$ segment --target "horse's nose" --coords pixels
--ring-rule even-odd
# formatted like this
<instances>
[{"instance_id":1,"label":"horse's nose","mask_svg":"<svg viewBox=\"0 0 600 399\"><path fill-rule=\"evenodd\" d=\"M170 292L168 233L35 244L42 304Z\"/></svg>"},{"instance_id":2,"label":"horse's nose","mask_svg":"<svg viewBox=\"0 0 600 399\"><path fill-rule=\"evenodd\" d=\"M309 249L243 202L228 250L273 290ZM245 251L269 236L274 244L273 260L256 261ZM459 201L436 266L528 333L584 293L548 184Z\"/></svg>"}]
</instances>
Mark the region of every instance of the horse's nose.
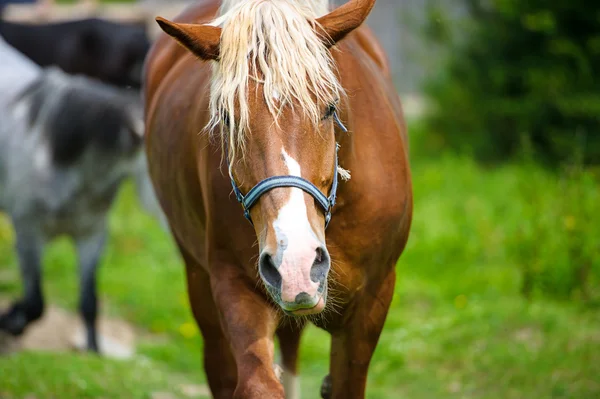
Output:
<instances>
[{"instance_id":1,"label":"horse's nose","mask_svg":"<svg viewBox=\"0 0 600 399\"><path fill-rule=\"evenodd\" d=\"M263 280L280 304L284 310L291 311L314 308L320 303L326 287L326 281L330 266L330 258L327 250L324 246L320 246L315 249L298 251L291 253L285 252L275 257L268 251L262 251L259 260L259 272Z\"/></svg>"}]
</instances>

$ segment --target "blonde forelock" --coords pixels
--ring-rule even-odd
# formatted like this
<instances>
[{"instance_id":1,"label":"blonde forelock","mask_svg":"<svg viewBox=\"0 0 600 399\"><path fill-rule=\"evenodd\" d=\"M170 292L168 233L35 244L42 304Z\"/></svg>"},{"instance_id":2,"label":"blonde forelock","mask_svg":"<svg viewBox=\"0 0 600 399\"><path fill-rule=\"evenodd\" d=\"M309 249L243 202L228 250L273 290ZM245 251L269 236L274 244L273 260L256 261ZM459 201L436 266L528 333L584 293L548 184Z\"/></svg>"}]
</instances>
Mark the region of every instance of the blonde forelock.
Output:
<instances>
[{"instance_id":1,"label":"blonde forelock","mask_svg":"<svg viewBox=\"0 0 600 399\"><path fill-rule=\"evenodd\" d=\"M220 56L218 62L214 63L211 87L210 106L211 118L207 128L212 132L219 133L223 144L228 146L229 157L233 159L238 151L243 155L249 122L248 87L251 79L263 85L264 101L276 124L283 109L288 106L300 111L317 126L322 118L322 105L335 102L344 92L337 78L331 54L315 31L315 19L327 12L328 0L223 0L221 15L211 25L222 26ZM223 128L227 120L228 126Z\"/></svg>"}]
</instances>

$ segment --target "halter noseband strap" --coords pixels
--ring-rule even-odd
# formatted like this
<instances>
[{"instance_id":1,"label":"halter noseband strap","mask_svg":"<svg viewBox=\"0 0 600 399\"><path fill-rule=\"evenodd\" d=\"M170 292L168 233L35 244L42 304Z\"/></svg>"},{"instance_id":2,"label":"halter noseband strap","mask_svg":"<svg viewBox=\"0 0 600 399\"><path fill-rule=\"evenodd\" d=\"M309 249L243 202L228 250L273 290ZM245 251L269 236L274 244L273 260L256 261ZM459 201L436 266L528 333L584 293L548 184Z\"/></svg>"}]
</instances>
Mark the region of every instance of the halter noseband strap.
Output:
<instances>
[{"instance_id":1,"label":"halter noseband strap","mask_svg":"<svg viewBox=\"0 0 600 399\"><path fill-rule=\"evenodd\" d=\"M244 215L248 221L252 224L250 210L263 195L274 188L291 187L299 188L312 196L321 207L325 213L325 227L327 227L331 219L332 213L332 208L335 206L338 183L338 145L336 142L334 172L333 179L329 197L324 194L311 182L301 177L288 175L270 177L261 181L256 185L244 196L237 185L230 171L230 178L234 193L237 199L241 204L244 210ZM336 123L344 132L349 132L340 120L336 111L333 116Z\"/></svg>"}]
</instances>

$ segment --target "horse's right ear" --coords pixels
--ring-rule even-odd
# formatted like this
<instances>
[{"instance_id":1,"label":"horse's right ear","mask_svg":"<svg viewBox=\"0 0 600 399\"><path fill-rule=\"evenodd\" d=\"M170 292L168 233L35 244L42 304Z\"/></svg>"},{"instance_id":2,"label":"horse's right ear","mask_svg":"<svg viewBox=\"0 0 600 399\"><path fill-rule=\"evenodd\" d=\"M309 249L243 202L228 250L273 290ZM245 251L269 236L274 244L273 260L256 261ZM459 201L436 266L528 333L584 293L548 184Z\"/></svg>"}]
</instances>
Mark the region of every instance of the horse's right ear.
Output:
<instances>
[{"instance_id":1,"label":"horse's right ear","mask_svg":"<svg viewBox=\"0 0 600 399\"><path fill-rule=\"evenodd\" d=\"M207 25L195 24L180 24L169 21L161 17L157 17L156 21L164 32L176 39L177 41L191 52L206 61L219 59L220 47L221 28Z\"/></svg>"}]
</instances>

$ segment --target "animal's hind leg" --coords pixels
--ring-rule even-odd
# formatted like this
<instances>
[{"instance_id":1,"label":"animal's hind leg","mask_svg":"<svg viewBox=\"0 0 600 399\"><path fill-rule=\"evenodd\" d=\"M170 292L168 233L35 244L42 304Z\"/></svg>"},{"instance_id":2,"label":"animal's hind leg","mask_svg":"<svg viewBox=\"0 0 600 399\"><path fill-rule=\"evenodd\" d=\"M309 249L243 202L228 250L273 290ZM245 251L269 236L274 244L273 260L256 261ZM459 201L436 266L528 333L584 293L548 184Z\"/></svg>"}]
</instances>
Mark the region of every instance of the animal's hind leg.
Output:
<instances>
[{"instance_id":1,"label":"animal's hind leg","mask_svg":"<svg viewBox=\"0 0 600 399\"><path fill-rule=\"evenodd\" d=\"M304 321L284 320L282 325L277 329L276 334L279 340L282 359L283 373L283 383L286 396L286 399L300 399L300 389L298 373L298 354L301 336L305 323Z\"/></svg>"},{"instance_id":2,"label":"animal's hind leg","mask_svg":"<svg viewBox=\"0 0 600 399\"><path fill-rule=\"evenodd\" d=\"M332 333L330 374L325 380L321 392L323 399L364 399L369 365L381 333L393 295L395 280L395 272L392 266L391 272L387 275L382 283L375 286L367 285L352 307L352 312L346 320L343 328Z\"/></svg>"},{"instance_id":3,"label":"animal's hind leg","mask_svg":"<svg viewBox=\"0 0 600 399\"><path fill-rule=\"evenodd\" d=\"M187 286L189 299L193 314L203 336L204 356L204 368L212 394L215 399L232 399L237 383L237 370L235 360L232 355L230 345L222 329L217 307L213 299L209 276L199 264L179 245L180 251L186 264Z\"/></svg>"},{"instance_id":4,"label":"animal's hind leg","mask_svg":"<svg viewBox=\"0 0 600 399\"><path fill-rule=\"evenodd\" d=\"M0 329L16 336L22 334L29 323L38 319L42 316L44 308L44 303L41 285L41 255L43 248L43 241L39 232L32 230L23 230L16 226L16 248L22 280L24 294L22 298L14 303L8 311L0 316Z\"/></svg>"},{"instance_id":5,"label":"animal's hind leg","mask_svg":"<svg viewBox=\"0 0 600 399\"><path fill-rule=\"evenodd\" d=\"M93 234L83 237L76 238L76 245L79 261L80 293L79 310L81 314L85 325L86 335L86 343L88 351L99 352L97 338L97 327L96 323L98 311L97 294L97 284L96 279L97 269L106 241L106 229L103 228Z\"/></svg>"}]
</instances>

